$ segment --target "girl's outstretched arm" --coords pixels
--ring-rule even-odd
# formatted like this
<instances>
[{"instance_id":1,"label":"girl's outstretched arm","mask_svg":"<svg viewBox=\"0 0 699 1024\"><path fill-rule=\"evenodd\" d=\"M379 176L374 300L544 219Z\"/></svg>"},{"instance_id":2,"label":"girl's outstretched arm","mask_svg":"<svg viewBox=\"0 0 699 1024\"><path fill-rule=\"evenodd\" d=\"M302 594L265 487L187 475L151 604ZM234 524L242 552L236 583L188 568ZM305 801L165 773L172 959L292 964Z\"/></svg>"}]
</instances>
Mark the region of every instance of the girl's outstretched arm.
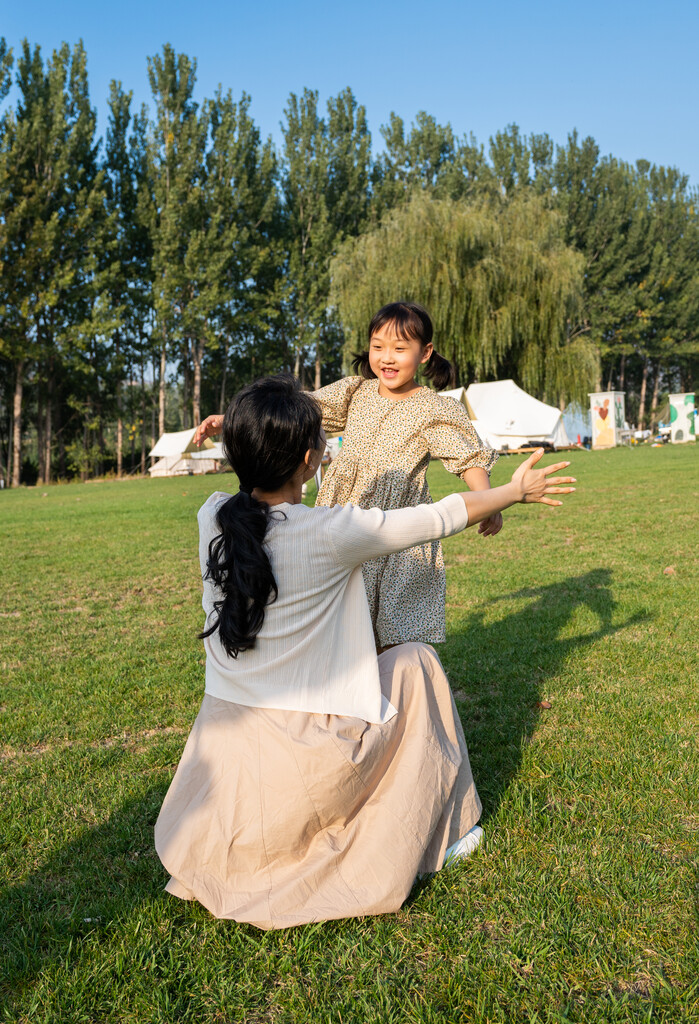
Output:
<instances>
[{"instance_id":1,"label":"girl's outstretched arm","mask_svg":"<svg viewBox=\"0 0 699 1024\"><path fill-rule=\"evenodd\" d=\"M472 492L491 489L490 478L486 470L478 466L474 466L467 469L460 476ZM480 522L478 532L481 536L496 536L503 527L503 515L499 512Z\"/></svg>"},{"instance_id":2,"label":"girl's outstretched arm","mask_svg":"<svg viewBox=\"0 0 699 1024\"><path fill-rule=\"evenodd\" d=\"M489 471L497 460L497 453L488 445L483 443L468 415L467 411L461 403L448 396L434 395L433 418L424 425L422 433L430 455L441 460L447 470L459 476L471 491L488 490L490 486ZM479 535L494 536L502 530L502 517L499 512L480 522Z\"/></svg>"},{"instance_id":3,"label":"girl's outstretched arm","mask_svg":"<svg viewBox=\"0 0 699 1024\"><path fill-rule=\"evenodd\" d=\"M355 393L363 382L363 378L358 376L342 378L311 393L321 407L324 428L327 433L341 433L345 430L350 403Z\"/></svg>"},{"instance_id":4,"label":"girl's outstretched arm","mask_svg":"<svg viewBox=\"0 0 699 1024\"><path fill-rule=\"evenodd\" d=\"M354 394L363 381L363 378L354 376L340 379L312 393L314 398L319 402L322 411L324 428L329 433L338 433L344 430L346 423L349 405ZM223 415L212 415L205 418L197 427L194 437L194 443L200 447L204 439L216 436L221 432L223 421Z\"/></svg>"},{"instance_id":5,"label":"girl's outstretched arm","mask_svg":"<svg viewBox=\"0 0 699 1024\"><path fill-rule=\"evenodd\" d=\"M196 429L194 437L194 443L199 447L206 437L212 437L218 435L221 431L223 420L223 415L210 415L200 423Z\"/></svg>"}]
</instances>

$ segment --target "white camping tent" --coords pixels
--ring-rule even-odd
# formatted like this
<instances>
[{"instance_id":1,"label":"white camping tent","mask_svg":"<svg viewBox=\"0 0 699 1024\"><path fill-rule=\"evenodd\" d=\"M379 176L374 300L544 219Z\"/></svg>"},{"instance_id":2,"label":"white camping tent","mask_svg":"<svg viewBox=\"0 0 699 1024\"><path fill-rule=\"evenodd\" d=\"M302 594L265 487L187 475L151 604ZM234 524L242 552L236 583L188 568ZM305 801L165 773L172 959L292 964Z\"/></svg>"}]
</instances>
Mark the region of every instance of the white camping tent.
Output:
<instances>
[{"instance_id":1,"label":"white camping tent","mask_svg":"<svg viewBox=\"0 0 699 1024\"><path fill-rule=\"evenodd\" d=\"M217 460L223 458L222 452L218 453L214 444L208 439L204 440L201 451L193 442L195 428L182 431L162 434L158 441L148 455L157 460L149 469L150 477L201 474L217 469Z\"/></svg>"},{"instance_id":2,"label":"white camping tent","mask_svg":"<svg viewBox=\"0 0 699 1024\"><path fill-rule=\"evenodd\" d=\"M557 447L568 446L570 443L563 424L561 411L538 400L524 391L511 380L471 384L467 389L461 388L440 393L449 396L465 405L479 436L497 450L515 449L545 442Z\"/></svg>"},{"instance_id":3,"label":"white camping tent","mask_svg":"<svg viewBox=\"0 0 699 1024\"><path fill-rule=\"evenodd\" d=\"M188 457L197 460L212 460L225 461L226 457L223 448L222 442L213 442L210 448L203 449L198 449L192 452Z\"/></svg>"}]
</instances>

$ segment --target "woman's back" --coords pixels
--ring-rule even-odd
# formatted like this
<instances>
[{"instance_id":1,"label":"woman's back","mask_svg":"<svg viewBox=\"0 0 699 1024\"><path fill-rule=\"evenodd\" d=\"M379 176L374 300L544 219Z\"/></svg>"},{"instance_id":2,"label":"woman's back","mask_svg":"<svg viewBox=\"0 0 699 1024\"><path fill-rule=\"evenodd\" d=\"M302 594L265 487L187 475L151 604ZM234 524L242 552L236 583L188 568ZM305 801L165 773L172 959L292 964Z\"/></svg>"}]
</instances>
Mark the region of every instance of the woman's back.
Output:
<instances>
[{"instance_id":1,"label":"woman's back","mask_svg":"<svg viewBox=\"0 0 699 1024\"><path fill-rule=\"evenodd\" d=\"M443 537L466 526L466 507L458 494L437 503L386 513L378 509L364 510L349 505L310 509L304 505L285 503L272 508L264 544L278 589L277 597L266 606L264 621L252 647L233 658L226 653L216 631L206 638L206 693L244 705L361 717L370 722L384 722L395 712L381 696L372 626L360 566L366 558L400 549L411 542ZM203 606L210 626L221 591L206 576L210 545L219 532L216 509L231 496L219 492L211 496L199 511L201 569L204 580Z\"/></svg>"}]
</instances>

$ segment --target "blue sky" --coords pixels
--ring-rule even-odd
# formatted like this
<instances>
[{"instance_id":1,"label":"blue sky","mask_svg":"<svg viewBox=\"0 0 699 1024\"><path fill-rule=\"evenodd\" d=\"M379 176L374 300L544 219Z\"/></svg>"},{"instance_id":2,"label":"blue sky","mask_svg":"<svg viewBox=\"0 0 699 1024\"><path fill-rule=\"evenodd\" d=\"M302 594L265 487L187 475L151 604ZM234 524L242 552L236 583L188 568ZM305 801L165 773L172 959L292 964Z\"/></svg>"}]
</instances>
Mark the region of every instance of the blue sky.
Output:
<instances>
[{"instance_id":1,"label":"blue sky","mask_svg":"<svg viewBox=\"0 0 699 1024\"><path fill-rule=\"evenodd\" d=\"M25 36L48 52L63 41L82 39L87 49L92 98L104 132L109 80L119 78L138 103L150 100L145 61L166 42L198 59L198 98L212 95L218 85L252 95L252 113L264 134L279 139L279 124L289 92L317 88L323 101L349 84L366 108L376 150L380 145L379 129L393 109L409 123L422 108L460 134L473 132L481 143L508 123L517 122L525 133L546 131L561 144L573 128L596 139L602 151L632 162L639 158L680 167L699 187L699 137L697 130L699 4L688 0L649 3L645 0L592 0L586 3L502 0L498 3L356 0L351 4L299 0L283 3L273 0L184 3L179 0L124 0L116 4L68 0L59 3L43 0L2 1L0 31L14 48Z\"/></svg>"}]
</instances>

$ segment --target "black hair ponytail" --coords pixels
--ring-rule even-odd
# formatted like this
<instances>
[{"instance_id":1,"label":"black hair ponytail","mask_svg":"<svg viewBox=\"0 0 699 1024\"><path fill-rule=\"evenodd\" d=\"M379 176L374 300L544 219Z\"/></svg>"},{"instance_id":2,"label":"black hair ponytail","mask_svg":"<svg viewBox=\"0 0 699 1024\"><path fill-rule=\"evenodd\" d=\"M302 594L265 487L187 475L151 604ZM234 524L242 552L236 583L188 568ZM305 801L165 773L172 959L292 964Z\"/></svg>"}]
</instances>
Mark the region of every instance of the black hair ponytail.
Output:
<instances>
[{"instance_id":1,"label":"black hair ponytail","mask_svg":"<svg viewBox=\"0 0 699 1024\"><path fill-rule=\"evenodd\" d=\"M210 543L206 578L211 580L222 592L223 598L213 603L218 620L199 635L200 640L218 631L221 643L229 656L235 659L240 652L254 646L256 636L263 624L266 605L277 598L278 590L269 559L263 545L270 514L269 506L242 490L218 506L217 523L221 533Z\"/></svg>"},{"instance_id":2,"label":"black hair ponytail","mask_svg":"<svg viewBox=\"0 0 699 1024\"><path fill-rule=\"evenodd\" d=\"M397 335L407 340L412 339L417 340L424 349L433 340L433 327L431 319L426 309L417 303L401 301L385 305L373 316L368 329L369 343L374 334L388 324L393 325ZM433 350L432 354L424 370L424 375L433 382L437 390L455 386L455 369L449 361ZM375 379L376 376L370 366L369 350L353 354L352 365L356 373L367 379Z\"/></svg>"},{"instance_id":3,"label":"black hair ponytail","mask_svg":"<svg viewBox=\"0 0 699 1024\"><path fill-rule=\"evenodd\" d=\"M263 544L272 512L269 506L251 495L254 488L264 491L276 491L293 476L308 451L319 448L322 417L320 407L310 394L301 391L298 381L291 375L282 374L253 382L236 395L225 413L222 433L225 453L240 482L240 491L218 507L217 522L220 532L210 543L206 577L222 592L222 598L214 602L217 620L199 635L202 639L218 631L220 642L231 658L253 647L264 620L266 606L277 598L278 590L269 558Z\"/></svg>"},{"instance_id":4,"label":"black hair ponytail","mask_svg":"<svg viewBox=\"0 0 699 1024\"><path fill-rule=\"evenodd\" d=\"M365 380L375 379L376 375L371 368L369 360L369 350L352 354L352 366L356 374L361 375Z\"/></svg>"},{"instance_id":5,"label":"black hair ponytail","mask_svg":"<svg viewBox=\"0 0 699 1024\"><path fill-rule=\"evenodd\" d=\"M455 370L453 364L434 350L423 371L426 377L432 381L437 391L454 388L456 380Z\"/></svg>"}]
</instances>

